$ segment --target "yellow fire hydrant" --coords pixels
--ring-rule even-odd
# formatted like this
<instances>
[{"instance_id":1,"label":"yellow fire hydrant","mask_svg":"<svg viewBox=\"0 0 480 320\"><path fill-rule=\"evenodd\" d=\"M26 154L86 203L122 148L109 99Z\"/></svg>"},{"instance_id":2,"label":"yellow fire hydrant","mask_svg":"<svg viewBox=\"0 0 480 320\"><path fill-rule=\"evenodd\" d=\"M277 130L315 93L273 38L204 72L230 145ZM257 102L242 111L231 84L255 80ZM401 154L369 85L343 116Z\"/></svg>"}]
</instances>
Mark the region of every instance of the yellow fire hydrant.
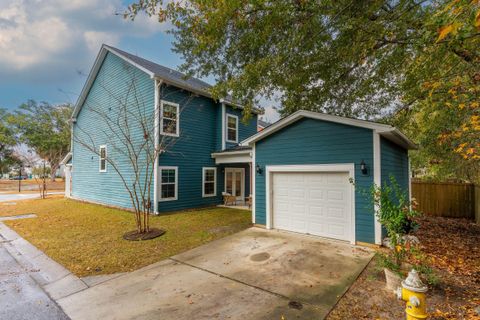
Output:
<instances>
[{"instance_id":1,"label":"yellow fire hydrant","mask_svg":"<svg viewBox=\"0 0 480 320\"><path fill-rule=\"evenodd\" d=\"M402 287L397 288L397 294L398 298L406 302L406 320L427 319L426 304L426 298L425 294L428 289L423 283L419 277L417 272L413 268L409 273L407 278L402 281Z\"/></svg>"}]
</instances>

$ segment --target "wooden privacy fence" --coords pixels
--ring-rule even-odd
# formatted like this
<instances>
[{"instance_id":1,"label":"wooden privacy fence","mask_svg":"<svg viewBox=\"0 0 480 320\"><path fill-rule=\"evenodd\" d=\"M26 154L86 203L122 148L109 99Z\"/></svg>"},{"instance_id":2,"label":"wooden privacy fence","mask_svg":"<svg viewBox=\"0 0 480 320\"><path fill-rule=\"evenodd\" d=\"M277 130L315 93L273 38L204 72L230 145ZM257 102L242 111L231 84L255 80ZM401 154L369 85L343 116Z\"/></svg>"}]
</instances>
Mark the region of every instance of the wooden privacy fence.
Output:
<instances>
[{"instance_id":1,"label":"wooden privacy fence","mask_svg":"<svg viewBox=\"0 0 480 320\"><path fill-rule=\"evenodd\" d=\"M480 187L474 185L469 183L452 183L416 182L412 182L412 197L416 199L419 204L418 210L428 215L447 217L475 219L477 211L477 218L480 204Z\"/></svg>"}]
</instances>

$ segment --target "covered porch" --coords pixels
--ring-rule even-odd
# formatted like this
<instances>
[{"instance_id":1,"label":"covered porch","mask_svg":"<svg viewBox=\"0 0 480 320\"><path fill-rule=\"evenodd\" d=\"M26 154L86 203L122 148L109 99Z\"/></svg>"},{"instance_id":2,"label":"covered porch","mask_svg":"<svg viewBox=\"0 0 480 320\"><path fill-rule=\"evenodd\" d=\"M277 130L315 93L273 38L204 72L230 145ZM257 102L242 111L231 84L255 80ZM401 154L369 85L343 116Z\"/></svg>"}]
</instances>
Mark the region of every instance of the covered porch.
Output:
<instances>
[{"instance_id":1,"label":"covered porch","mask_svg":"<svg viewBox=\"0 0 480 320\"><path fill-rule=\"evenodd\" d=\"M219 206L250 210L252 201L252 169L252 152L251 148L241 147L236 147L236 148L224 150L224 151L212 153L212 157L215 161L219 175L218 180L218 189L221 193L222 197L222 204Z\"/></svg>"}]
</instances>

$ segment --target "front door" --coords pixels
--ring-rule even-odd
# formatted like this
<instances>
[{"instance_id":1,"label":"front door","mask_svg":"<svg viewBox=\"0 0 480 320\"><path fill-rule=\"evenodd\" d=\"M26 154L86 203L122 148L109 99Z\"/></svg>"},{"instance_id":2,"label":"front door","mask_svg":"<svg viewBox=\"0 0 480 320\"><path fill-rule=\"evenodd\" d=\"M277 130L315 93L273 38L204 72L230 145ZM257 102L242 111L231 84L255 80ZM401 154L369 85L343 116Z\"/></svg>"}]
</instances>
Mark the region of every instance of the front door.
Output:
<instances>
[{"instance_id":1,"label":"front door","mask_svg":"<svg viewBox=\"0 0 480 320\"><path fill-rule=\"evenodd\" d=\"M225 192L230 194L236 196L237 200L244 201L244 183L245 169L241 168L225 168Z\"/></svg>"}]
</instances>

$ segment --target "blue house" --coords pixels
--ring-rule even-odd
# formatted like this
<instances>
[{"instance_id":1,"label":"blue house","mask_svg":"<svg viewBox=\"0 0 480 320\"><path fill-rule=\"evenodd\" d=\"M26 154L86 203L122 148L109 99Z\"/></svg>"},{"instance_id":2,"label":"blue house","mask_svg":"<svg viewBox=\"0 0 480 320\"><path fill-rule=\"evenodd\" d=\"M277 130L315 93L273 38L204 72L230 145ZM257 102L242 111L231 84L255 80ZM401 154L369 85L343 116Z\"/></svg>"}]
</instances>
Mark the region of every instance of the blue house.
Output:
<instances>
[{"instance_id":1,"label":"blue house","mask_svg":"<svg viewBox=\"0 0 480 320\"><path fill-rule=\"evenodd\" d=\"M165 137L174 142L160 156L155 168L151 190L154 211L158 214L177 210L217 205L223 203L223 195L227 194L239 204L252 203L252 223L260 226L328 237L353 242L381 243L381 227L375 218L373 206L361 194L359 187L370 188L374 183L379 185L391 175L395 176L405 190L409 189L408 149L416 148L414 144L394 127L377 123L305 111L299 111L257 132L259 110L255 109L243 120L243 108L230 99L215 101L209 94L210 85L197 79L187 78L181 73L115 48L103 45L76 105L72 118L72 136L87 136L98 149L95 153L73 139L71 152L65 160L67 171L67 197L128 209L132 207L128 193L122 186L123 182L105 159L115 157L121 170L130 171L126 151L112 145L118 137L107 136L99 114L115 115L120 103L141 105L145 114L153 114L152 127L160 139ZM140 138L147 133L138 126L130 126L129 131ZM129 97L134 79L135 97ZM92 110L92 104L102 112Z\"/></svg>"}]
</instances>

